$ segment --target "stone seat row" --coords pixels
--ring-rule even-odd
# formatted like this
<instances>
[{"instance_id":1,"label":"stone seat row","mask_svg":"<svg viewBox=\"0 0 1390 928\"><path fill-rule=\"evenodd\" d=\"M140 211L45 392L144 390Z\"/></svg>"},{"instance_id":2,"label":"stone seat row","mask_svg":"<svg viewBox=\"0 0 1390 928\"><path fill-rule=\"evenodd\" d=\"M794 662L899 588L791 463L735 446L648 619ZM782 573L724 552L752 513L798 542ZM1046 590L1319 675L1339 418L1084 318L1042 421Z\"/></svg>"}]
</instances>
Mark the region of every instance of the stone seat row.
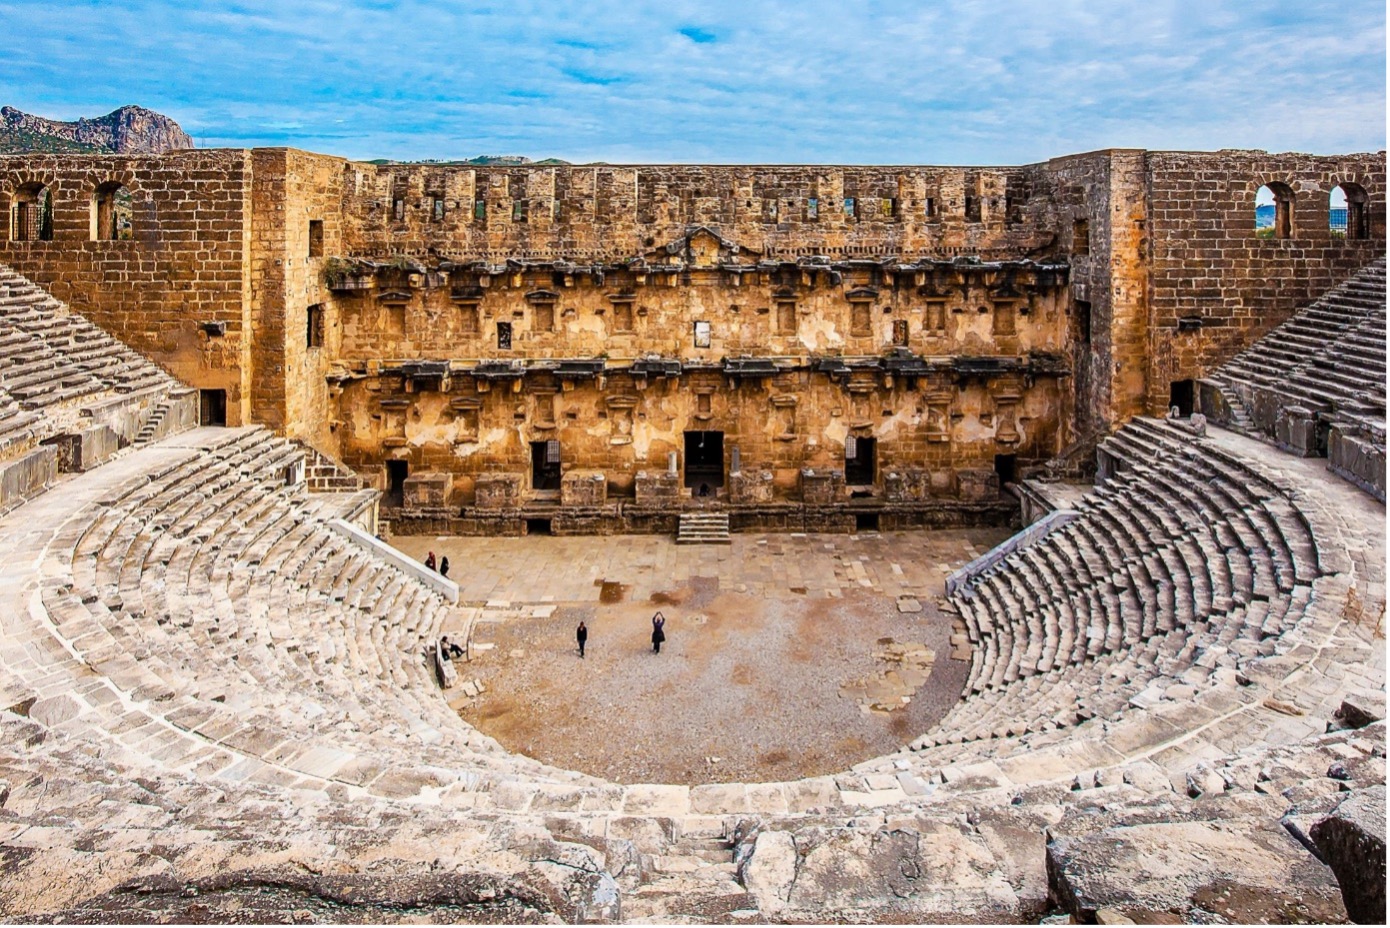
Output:
<instances>
[{"instance_id":1,"label":"stone seat row","mask_svg":"<svg viewBox=\"0 0 1390 928\"><path fill-rule=\"evenodd\" d=\"M0 382L24 408L40 410L73 400L100 395L105 392L128 393L153 387L173 387L176 383L161 368L98 328L26 279L0 265Z\"/></svg>"},{"instance_id":2,"label":"stone seat row","mask_svg":"<svg viewBox=\"0 0 1390 928\"><path fill-rule=\"evenodd\" d=\"M1217 370L1214 377L1221 382L1246 382L1287 395L1291 400L1320 408L1359 407L1361 395L1368 394L1384 405L1386 299L1384 259L1380 260L1303 309Z\"/></svg>"},{"instance_id":3,"label":"stone seat row","mask_svg":"<svg viewBox=\"0 0 1390 928\"><path fill-rule=\"evenodd\" d=\"M1146 420L1137 420L1106 443L1118 472L1081 504L1079 517L1011 556L973 582L971 595L952 598L975 646L964 699L936 727L956 743L1071 725L1124 711L1134 694L1160 682L1168 687L1202 679L1215 667L1237 667L1242 656L1269 656L1277 638L1296 625L1320 570L1311 531L1281 490L1218 453L1194 454L1180 431Z\"/></svg>"},{"instance_id":4,"label":"stone seat row","mask_svg":"<svg viewBox=\"0 0 1390 928\"><path fill-rule=\"evenodd\" d=\"M43 601L67 643L99 675L118 682L117 690L151 700L155 720L192 738L178 756L200 762L199 741L308 777L366 784L381 778L387 792L465 781L477 789L528 771L535 780L556 780L555 772L506 755L499 746L468 728L440 701L421 647L436 635L443 604L434 593L348 543L304 512L301 487L286 487L284 469L299 450L261 430L230 430L220 445L167 458L133 485L112 490L95 511L65 527L59 540L72 554L44 583ZM102 720L79 716L69 725L102 728ZM408 744L410 763L399 763L400 750Z\"/></svg>"}]
</instances>

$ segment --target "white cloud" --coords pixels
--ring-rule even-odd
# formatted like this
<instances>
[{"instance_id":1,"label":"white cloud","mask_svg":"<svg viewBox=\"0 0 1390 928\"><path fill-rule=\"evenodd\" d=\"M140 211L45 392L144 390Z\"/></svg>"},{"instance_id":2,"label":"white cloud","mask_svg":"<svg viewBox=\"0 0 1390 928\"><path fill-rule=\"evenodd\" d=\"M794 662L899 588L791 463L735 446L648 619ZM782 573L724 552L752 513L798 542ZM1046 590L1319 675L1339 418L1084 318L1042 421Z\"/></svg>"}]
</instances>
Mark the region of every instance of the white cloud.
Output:
<instances>
[{"instance_id":1,"label":"white cloud","mask_svg":"<svg viewBox=\"0 0 1390 928\"><path fill-rule=\"evenodd\" d=\"M356 157L424 158L507 152L582 160L1021 163L1099 147L1300 149L1328 152L1384 148L1385 7L1367 2L1270 3L1090 0L894 2L717 2L475 3L212 0L194 5L150 0L67 4L59 17L45 1L0 0L0 19L26 40L0 50L0 81L13 105L56 117L93 116L130 101L168 112L205 144L291 144Z\"/></svg>"}]
</instances>

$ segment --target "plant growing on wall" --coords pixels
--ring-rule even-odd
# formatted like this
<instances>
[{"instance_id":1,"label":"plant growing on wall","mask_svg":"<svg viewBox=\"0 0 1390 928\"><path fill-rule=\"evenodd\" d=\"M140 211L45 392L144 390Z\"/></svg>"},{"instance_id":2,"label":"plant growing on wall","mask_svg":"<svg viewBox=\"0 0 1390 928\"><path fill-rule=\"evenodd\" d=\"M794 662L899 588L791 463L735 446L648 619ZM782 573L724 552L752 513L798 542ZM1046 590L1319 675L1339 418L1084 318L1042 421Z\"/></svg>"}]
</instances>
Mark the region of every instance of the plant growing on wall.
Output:
<instances>
[{"instance_id":1,"label":"plant growing on wall","mask_svg":"<svg viewBox=\"0 0 1390 928\"><path fill-rule=\"evenodd\" d=\"M340 289L352 277L357 276L360 272L360 267L356 261L335 256L324 260L322 268L322 278L325 285L330 289Z\"/></svg>"}]
</instances>

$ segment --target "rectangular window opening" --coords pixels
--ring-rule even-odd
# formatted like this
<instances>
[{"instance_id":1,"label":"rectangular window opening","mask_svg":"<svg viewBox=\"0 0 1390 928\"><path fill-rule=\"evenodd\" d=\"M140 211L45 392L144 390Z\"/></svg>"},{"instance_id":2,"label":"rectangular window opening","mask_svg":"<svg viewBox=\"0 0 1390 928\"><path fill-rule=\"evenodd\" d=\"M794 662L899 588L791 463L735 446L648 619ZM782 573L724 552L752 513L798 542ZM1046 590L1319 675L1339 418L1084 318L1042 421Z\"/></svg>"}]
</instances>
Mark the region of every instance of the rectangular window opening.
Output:
<instances>
[{"instance_id":1,"label":"rectangular window opening","mask_svg":"<svg viewBox=\"0 0 1390 928\"><path fill-rule=\"evenodd\" d=\"M1073 246L1072 250L1074 256L1088 256L1090 252L1089 223L1087 219L1076 219L1073 223Z\"/></svg>"},{"instance_id":2,"label":"rectangular window opening","mask_svg":"<svg viewBox=\"0 0 1390 928\"><path fill-rule=\"evenodd\" d=\"M313 258L322 257L324 244L324 220L309 220L308 257Z\"/></svg>"},{"instance_id":3,"label":"rectangular window opening","mask_svg":"<svg viewBox=\"0 0 1390 928\"><path fill-rule=\"evenodd\" d=\"M307 307L306 316L306 348L323 348L324 336L324 308L322 304L312 304Z\"/></svg>"}]
</instances>

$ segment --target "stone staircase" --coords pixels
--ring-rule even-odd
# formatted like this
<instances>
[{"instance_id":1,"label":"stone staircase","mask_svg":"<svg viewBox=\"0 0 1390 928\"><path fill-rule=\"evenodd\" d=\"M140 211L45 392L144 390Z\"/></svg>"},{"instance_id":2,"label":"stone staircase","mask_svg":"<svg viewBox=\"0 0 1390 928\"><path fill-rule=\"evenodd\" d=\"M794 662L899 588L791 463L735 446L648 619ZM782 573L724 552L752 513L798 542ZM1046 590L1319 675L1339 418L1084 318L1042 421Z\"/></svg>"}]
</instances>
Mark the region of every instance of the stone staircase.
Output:
<instances>
[{"instance_id":1,"label":"stone staircase","mask_svg":"<svg viewBox=\"0 0 1390 928\"><path fill-rule=\"evenodd\" d=\"M731 544L729 529L729 518L727 512L707 511L681 512L677 540L677 544Z\"/></svg>"},{"instance_id":2,"label":"stone staircase","mask_svg":"<svg viewBox=\"0 0 1390 928\"><path fill-rule=\"evenodd\" d=\"M161 403L155 407L138 432L132 444L136 447L142 447L148 444L156 438L163 423L169 411L169 404Z\"/></svg>"}]
</instances>

